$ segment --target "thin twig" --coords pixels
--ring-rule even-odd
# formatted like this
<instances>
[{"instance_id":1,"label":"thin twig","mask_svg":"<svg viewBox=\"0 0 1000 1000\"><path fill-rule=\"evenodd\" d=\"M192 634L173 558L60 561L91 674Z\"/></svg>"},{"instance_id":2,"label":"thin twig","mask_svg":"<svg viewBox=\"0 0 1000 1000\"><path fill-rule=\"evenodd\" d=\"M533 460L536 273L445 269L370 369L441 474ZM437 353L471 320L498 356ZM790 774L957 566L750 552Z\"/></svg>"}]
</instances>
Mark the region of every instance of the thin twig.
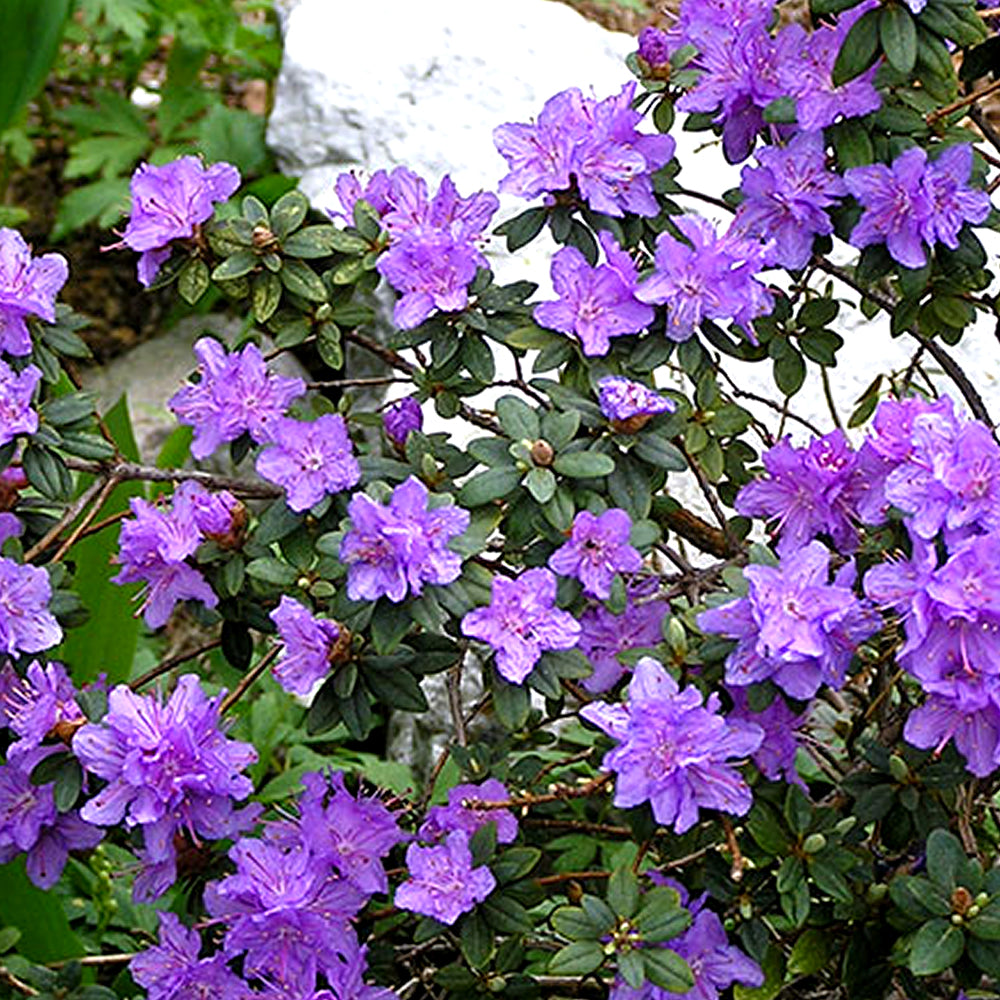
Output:
<instances>
[{"instance_id":1,"label":"thin twig","mask_svg":"<svg viewBox=\"0 0 1000 1000\"><path fill-rule=\"evenodd\" d=\"M463 747L467 746L467 736L462 712L461 693L462 667L462 657L450 668L446 679L449 705L455 731L455 738L459 746Z\"/></svg>"},{"instance_id":2,"label":"thin twig","mask_svg":"<svg viewBox=\"0 0 1000 1000\"><path fill-rule=\"evenodd\" d=\"M85 515L52 557L52 562L59 562L79 539L94 520L107 501L118 484L118 480L113 475L108 480Z\"/></svg>"},{"instance_id":3,"label":"thin twig","mask_svg":"<svg viewBox=\"0 0 1000 1000\"><path fill-rule=\"evenodd\" d=\"M136 691L159 677L169 673L179 665L196 658L221 646L221 638L216 638L196 648L165 659L135 680L130 683L131 690Z\"/></svg>"},{"instance_id":4,"label":"thin twig","mask_svg":"<svg viewBox=\"0 0 1000 1000\"><path fill-rule=\"evenodd\" d=\"M24 563L30 562L53 544L58 538L64 529L69 526L103 488L106 480L98 478L86 488L82 494L72 503L68 506L63 515L41 539L24 554ZM103 470L99 467L97 471L99 476ZM67 465L71 464L68 459Z\"/></svg>"},{"instance_id":5,"label":"thin twig","mask_svg":"<svg viewBox=\"0 0 1000 1000\"><path fill-rule=\"evenodd\" d=\"M281 645L274 645L253 668L249 670L236 687L220 704L219 715L224 715L258 679L270 665L282 649Z\"/></svg>"},{"instance_id":6,"label":"thin twig","mask_svg":"<svg viewBox=\"0 0 1000 1000\"><path fill-rule=\"evenodd\" d=\"M74 963L84 966L97 966L109 964L122 964L130 962L138 953L111 953L113 954L88 955L73 959L67 959L46 963L47 967L55 969L61 968L69 964Z\"/></svg>"},{"instance_id":7,"label":"thin twig","mask_svg":"<svg viewBox=\"0 0 1000 1000\"><path fill-rule=\"evenodd\" d=\"M843 426L833 398L827 367L824 365L820 365L821 380L825 398L827 403L830 414L836 428L843 431Z\"/></svg>"},{"instance_id":8,"label":"thin twig","mask_svg":"<svg viewBox=\"0 0 1000 1000\"><path fill-rule=\"evenodd\" d=\"M105 477L115 477L119 482L136 481L161 482L174 482L193 481L211 489L224 489L243 497L262 499L273 499L283 496L283 490L271 484L242 480L198 470L162 469L131 462L111 463L69 457L64 460L69 469Z\"/></svg>"},{"instance_id":9,"label":"thin twig","mask_svg":"<svg viewBox=\"0 0 1000 1000\"><path fill-rule=\"evenodd\" d=\"M539 877L533 880L538 886L557 884L562 882L589 879L605 879L609 878L611 873L605 871L595 870L590 871L579 871L563 872L551 875Z\"/></svg>"},{"instance_id":10,"label":"thin twig","mask_svg":"<svg viewBox=\"0 0 1000 1000\"><path fill-rule=\"evenodd\" d=\"M996 149L1000 152L1000 133L996 129L989 121L985 113L978 107L974 106L969 109L969 116L979 129L985 139Z\"/></svg>"},{"instance_id":11,"label":"thin twig","mask_svg":"<svg viewBox=\"0 0 1000 1000\"><path fill-rule=\"evenodd\" d=\"M905 331L926 349L958 388L976 418L984 422L993 430L995 425L979 393L954 358L935 340L924 335L917 330L911 328ZM890 297L860 284L848 271L822 258L817 258L816 263L818 267L841 280L863 296L868 298L890 314L897 303Z\"/></svg>"},{"instance_id":12,"label":"thin twig","mask_svg":"<svg viewBox=\"0 0 1000 1000\"><path fill-rule=\"evenodd\" d=\"M1000 79L980 89L955 100L949 104L936 109L925 116L925 120L928 125L932 125L936 122L954 112L973 104L1000 89Z\"/></svg>"},{"instance_id":13,"label":"thin twig","mask_svg":"<svg viewBox=\"0 0 1000 1000\"><path fill-rule=\"evenodd\" d=\"M349 388L386 385L397 383L412 382L410 378L400 378L392 376L384 376L382 377L356 378L321 381L311 381L306 383L306 388L310 390L332 388Z\"/></svg>"},{"instance_id":14,"label":"thin twig","mask_svg":"<svg viewBox=\"0 0 1000 1000\"><path fill-rule=\"evenodd\" d=\"M462 801L466 808L478 810L483 809L489 810L504 808L523 808L535 805L561 801L568 799L588 797L600 791L613 780L615 775L609 773L600 775L580 786L562 786L553 792L539 795L527 794L510 797L504 800L486 800L473 797Z\"/></svg>"},{"instance_id":15,"label":"thin twig","mask_svg":"<svg viewBox=\"0 0 1000 1000\"><path fill-rule=\"evenodd\" d=\"M605 836L617 836L632 837L632 831L627 827L577 820L569 820L526 817L521 821L532 827L555 829L565 829Z\"/></svg>"},{"instance_id":16,"label":"thin twig","mask_svg":"<svg viewBox=\"0 0 1000 1000\"><path fill-rule=\"evenodd\" d=\"M25 996L39 996L40 992L17 977L8 969L4 966L0 966L0 982L5 983L13 989Z\"/></svg>"},{"instance_id":17,"label":"thin twig","mask_svg":"<svg viewBox=\"0 0 1000 1000\"><path fill-rule=\"evenodd\" d=\"M744 547L741 543L733 534L723 511L706 477L697 460L687 449L684 443L679 438L676 442L682 451L698 483L701 492L709 506L725 538L730 553L738 552Z\"/></svg>"},{"instance_id":18,"label":"thin twig","mask_svg":"<svg viewBox=\"0 0 1000 1000\"><path fill-rule=\"evenodd\" d=\"M741 851L731 822L727 816L723 814L721 818L726 840L732 859L730 876L733 882L740 882L743 877L745 862Z\"/></svg>"}]
</instances>

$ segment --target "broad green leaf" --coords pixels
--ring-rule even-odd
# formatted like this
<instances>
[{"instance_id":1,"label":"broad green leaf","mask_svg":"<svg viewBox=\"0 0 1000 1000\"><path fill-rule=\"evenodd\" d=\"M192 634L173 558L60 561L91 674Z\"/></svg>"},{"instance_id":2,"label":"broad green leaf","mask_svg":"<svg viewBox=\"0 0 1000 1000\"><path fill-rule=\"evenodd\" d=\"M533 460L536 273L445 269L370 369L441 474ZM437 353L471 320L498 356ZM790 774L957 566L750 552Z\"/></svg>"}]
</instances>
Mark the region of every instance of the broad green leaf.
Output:
<instances>
[{"instance_id":1,"label":"broad green leaf","mask_svg":"<svg viewBox=\"0 0 1000 1000\"><path fill-rule=\"evenodd\" d=\"M555 459L553 465L554 470L560 474L572 478L599 478L612 474L615 469L615 463L612 457L601 452L588 451L559 454Z\"/></svg>"},{"instance_id":2,"label":"broad green leaf","mask_svg":"<svg viewBox=\"0 0 1000 1000\"><path fill-rule=\"evenodd\" d=\"M879 21L879 35L882 48L890 65L900 74L907 75L913 70L917 57L917 37L916 24L908 9L900 3L891 3L881 9Z\"/></svg>"},{"instance_id":3,"label":"broad green leaf","mask_svg":"<svg viewBox=\"0 0 1000 1000\"><path fill-rule=\"evenodd\" d=\"M671 992L686 993L694 988L694 978L688 963L670 948L654 948L643 950L643 957L647 978L656 985Z\"/></svg>"},{"instance_id":4,"label":"broad green leaf","mask_svg":"<svg viewBox=\"0 0 1000 1000\"><path fill-rule=\"evenodd\" d=\"M28 880L22 858L0 867L0 923L18 928L22 934L17 944L19 953L36 962L46 962L80 956L84 953L83 945L72 930L65 914L60 896L52 892L45 892L37 888Z\"/></svg>"},{"instance_id":5,"label":"broad green leaf","mask_svg":"<svg viewBox=\"0 0 1000 1000\"><path fill-rule=\"evenodd\" d=\"M604 952L602 947L597 941L577 941L560 949L551 959L549 965L549 972L554 975L575 976L583 976L595 971L604 962Z\"/></svg>"},{"instance_id":6,"label":"broad green leaf","mask_svg":"<svg viewBox=\"0 0 1000 1000\"><path fill-rule=\"evenodd\" d=\"M909 964L910 971L919 976L935 975L947 969L961 957L965 946L965 937L963 931L948 920L941 918L936 918L923 925L917 932L912 941Z\"/></svg>"}]
</instances>

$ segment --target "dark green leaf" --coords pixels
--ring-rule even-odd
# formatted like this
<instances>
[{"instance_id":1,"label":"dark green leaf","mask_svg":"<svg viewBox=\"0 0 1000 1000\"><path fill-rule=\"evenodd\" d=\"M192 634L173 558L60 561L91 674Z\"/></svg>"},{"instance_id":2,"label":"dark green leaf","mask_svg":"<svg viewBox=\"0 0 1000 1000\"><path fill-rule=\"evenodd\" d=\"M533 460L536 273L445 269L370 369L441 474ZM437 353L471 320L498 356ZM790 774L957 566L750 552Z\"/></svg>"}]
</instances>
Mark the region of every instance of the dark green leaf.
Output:
<instances>
[{"instance_id":1,"label":"dark green leaf","mask_svg":"<svg viewBox=\"0 0 1000 1000\"><path fill-rule=\"evenodd\" d=\"M624 865L616 869L609 880L606 901L617 916L628 918L632 917L638 907L640 896L638 882L629 865Z\"/></svg>"},{"instance_id":2,"label":"dark green leaf","mask_svg":"<svg viewBox=\"0 0 1000 1000\"><path fill-rule=\"evenodd\" d=\"M211 275L212 279L218 281L227 281L247 275L257 267L258 261L257 255L252 250L241 250L233 254L216 266Z\"/></svg>"},{"instance_id":3,"label":"dark green leaf","mask_svg":"<svg viewBox=\"0 0 1000 1000\"><path fill-rule=\"evenodd\" d=\"M882 8L878 24L881 46L890 65L900 74L909 75L915 66L917 55L917 37L916 24L908 9L901 3L892 3Z\"/></svg>"},{"instance_id":4,"label":"dark green leaf","mask_svg":"<svg viewBox=\"0 0 1000 1000\"><path fill-rule=\"evenodd\" d=\"M601 452L589 451L580 451L557 455L553 463L553 469L560 474L572 478L599 478L612 474L615 469L615 463L612 457Z\"/></svg>"},{"instance_id":5,"label":"dark green leaf","mask_svg":"<svg viewBox=\"0 0 1000 1000\"><path fill-rule=\"evenodd\" d=\"M957 838L945 829L935 829L929 836L926 844L927 872L931 879L942 889L950 892L959 884L966 865L966 854Z\"/></svg>"},{"instance_id":6,"label":"dark green leaf","mask_svg":"<svg viewBox=\"0 0 1000 1000\"><path fill-rule=\"evenodd\" d=\"M308 265L297 259L287 259L280 273L280 279L289 292L309 301L318 302L325 302L327 298L326 288L322 280Z\"/></svg>"},{"instance_id":7,"label":"dark green leaf","mask_svg":"<svg viewBox=\"0 0 1000 1000\"><path fill-rule=\"evenodd\" d=\"M494 672L492 685L493 697L493 708L498 719L505 728L512 731L522 728L527 721L530 710L530 696L526 687L509 683Z\"/></svg>"},{"instance_id":8,"label":"dark green leaf","mask_svg":"<svg viewBox=\"0 0 1000 1000\"><path fill-rule=\"evenodd\" d=\"M530 934L534 929L534 922L525 907L509 896L493 894L481 906L481 911L486 921L498 931L507 934Z\"/></svg>"},{"instance_id":9,"label":"dark green leaf","mask_svg":"<svg viewBox=\"0 0 1000 1000\"><path fill-rule=\"evenodd\" d=\"M688 963L672 950L667 948L644 949L643 958L647 979L656 985L671 992L684 993L692 990L694 986L694 978Z\"/></svg>"},{"instance_id":10,"label":"dark green leaf","mask_svg":"<svg viewBox=\"0 0 1000 1000\"><path fill-rule=\"evenodd\" d=\"M542 207L529 209L517 216L508 220L495 230L495 234L507 236L507 250L513 252L525 246L535 238L544 226L549 213L549 209Z\"/></svg>"},{"instance_id":11,"label":"dark green leaf","mask_svg":"<svg viewBox=\"0 0 1000 1000\"><path fill-rule=\"evenodd\" d=\"M190 257L181 269L178 276L178 292L187 303L193 305L197 302L208 288L210 283L210 274L207 264L198 257Z\"/></svg>"},{"instance_id":12,"label":"dark green leaf","mask_svg":"<svg viewBox=\"0 0 1000 1000\"><path fill-rule=\"evenodd\" d=\"M577 941L560 949L552 958L549 964L549 973L553 975L572 976L581 976L589 974L601 966L604 960L604 952L601 944L595 941Z\"/></svg>"},{"instance_id":13,"label":"dark green leaf","mask_svg":"<svg viewBox=\"0 0 1000 1000\"><path fill-rule=\"evenodd\" d=\"M282 287L280 279L277 275L269 271L264 271L254 276L251 287L251 300L255 318L258 323L265 323L271 318L280 303Z\"/></svg>"},{"instance_id":14,"label":"dark green leaf","mask_svg":"<svg viewBox=\"0 0 1000 1000\"><path fill-rule=\"evenodd\" d=\"M553 927L559 934L571 940L581 940L594 941L599 940L605 931L604 927L596 926L582 908L569 906L563 906L556 909L552 914L550 919Z\"/></svg>"},{"instance_id":15,"label":"dark green leaf","mask_svg":"<svg viewBox=\"0 0 1000 1000\"><path fill-rule=\"evenodd\" d=\"M538 848L530 847L514 847L506 849L491 866L498 883L503 884L515 881L527 875L537 864L541 857L541 852Z\"/></svg>"},{"instance_id":16,"label":"dark green leaf","mask_svg":"<svg viewBox=\"0 0 1000 1000\"><path fill-rule=\"evenodd\" d=\"M843 41L833 68L832 77L835 86L840 86L858 76L872 66L878 57L880 45L879 29L880 9L867 11L852 27Z\"/></svg>"},{"instance_id":17,"label":"dark green leaf","mask_svg":"<svg viewBox=\"0 0 1000 1000\"><path fill-rule=\"evenodd\" d=\"M633 451L636 456L655 467L670 471L683 471L687 469L687 463L682 452L666 437L657 433L643 430L638 436L638 440Z\"/></svg>"},{"instance_id":18,"label":"dark green leaf","mask_svg":"<svg viewBox=\"0 0 1000 1000\"><path fill-rule=\"evenodd\" d=\"M524 478L523 484L535 500L543 504L551 500L556 491L557 485L554 474L548 468L532 468Z\"/></svg>"},{"instance_id":19,"label":"dark green leaf","mask_svg":"<svg viewBox=\"0 0 1000 1000\"><path fill-rule=\"evenodd\" d=\"M951 966L961 957L965 946L965 937L963 931L948 920L941 918L936 918L923 925L917 932L912 941L910 953L909 968L915 975L926 976L938 974Z\"/></svg>"},{"instance_id":20,"label":"dark green leaf","mask_svg":"<svg viewBox=\"0 0 1000 1000\"><path fill-rule=\"evenodd\" d=\"M478 473L465 482L459 490L456 498L459 505L468 508L476 507L504 497L514 490L520 482L522 474L520 470L513 466L500 466Z\"/></svg>"},{"instance_id":21,"label":"dark green leaf","mask_svg":"<svg viewBox=\"0 0 1000 1000\"><path fill-rule=\"evenodd\" d=\"M475 968L480 968L485 965L493 955L495 948L495 938L493 930L483 917L477 911L466 915L463 919L460 931L460 940L462 953L468 963Z\"/></svg>"},{"instance_id":22,"label":"dark green leaf","mask_svg":"<svg viewBox=\"0 0 1000 1000\"><path fill-rule=\"evenodd\" d=\"M279 240L284 240L298 228L304 220L309 207L309 203L306 197L298 190L291 190L282 195L273 206L270 213L270 229Z\"/></svg>"},{"instance_id":23,"label":"dark green leaf","mask_svg":"<svg viewBox=\"0 0 1000 1000\"><path fill-rule=\"evenodd\" d=\"M506 395L497 400L495 406L497 416L505 432L514 440L526 439L532 441L538 438L540 434L540 428L538 415L530 406L518 397L511 395Z\"/></svg>"},{"instance_id":24,"label":"dark green leaf","mask_svg":"<svg viewBox=\"0 0 1000 1000\"><path fill-rule=\"evenodd\" d=\"M298 572L295 568L284 562L272 557L263 557L252 560L246 567L246 573L253 578L276 587L289 588L296 584L299 576Z\"/></svg>"},{"instance_id":25,"label":"dark green leaf","mask_svg":"<svg viewBox=\"0 0 1000 1000\"><path fill-rule=\"evenodd\" d=\"M834 941L828 931L813 928L805 930L797 939L788 960L788 972L795 976L806 976L814 974L824 967L830 958Z\"/></svg>"}]
</instances>

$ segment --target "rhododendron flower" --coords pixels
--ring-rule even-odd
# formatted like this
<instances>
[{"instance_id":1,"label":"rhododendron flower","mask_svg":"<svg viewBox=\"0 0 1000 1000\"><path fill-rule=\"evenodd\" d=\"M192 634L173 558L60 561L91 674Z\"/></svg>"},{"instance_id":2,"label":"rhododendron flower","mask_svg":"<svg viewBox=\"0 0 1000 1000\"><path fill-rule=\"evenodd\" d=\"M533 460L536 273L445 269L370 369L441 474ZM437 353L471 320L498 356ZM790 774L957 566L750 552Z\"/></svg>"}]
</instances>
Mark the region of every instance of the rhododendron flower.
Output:
<instances>
[{"instance_id":1,"label":"rhododendron flower","mask_svg":"<svg viewBox=\"0 0 1000 1000\"><path fill-rule=\"evenodd\" d=\"M42 375L41 370L34 365L29 365L17 374L4 362L0 359L0 447L11 441L19 434L33 434L38 428L38 415L31 405L34 394Z\"/></svg>"},{"instance_id":2,"label":"rhododendron flower","mask_svg":"<svg viewBox=\"0 0 1000 1000\"><path fill-rule=\"evenodd\" d=\"M546 568L535 568L525 571L513 581L498 575L493 579L491 604L487 607L475 609L464 616L461 625L463 634L487 642L496 651L496 669L502 677L514 684L522 684L546 650L573 648L579 640L581 626L570 614L555 607L557 581L554 574Z\"/></svg>"},{"instance_id":3,"label":"rhododendron flower","mask_svg":"<svg viewBox=\"0 0 1000 1000\"><path fill-rule=\"evenodd\" d=\"M262 477L281 486L285 490L287 505L295 512L307 511L326 496L351 488L360 480L361 472L343 416L339 414L325 414L312 421L300 421L281 417L271 425L271 443L258 457L255 468Z\"/></svg>"},{"instance_id":4,"label":"rhododendron flower","mask_svg":"<svg viewBox=\"0 0 1000 1000\"><path fill-rule=\"evenodd\" d=\"M55 299L68 278L68 264L61 254L52 253L33 258L29 247L18 231L0 227L0 351L15 355L26 355L32 351L32 342L25 320L26 316L35 315L50 323L56 320Z\"/></svg>"},{"instance_id":5,"label":"rhododendron flower","mask_svg":"<svg viewBox=\"0 0 1000 1000\"><path fill-rule=\"evenodd\" d=\"M84 820L107 827L124 821L127 827L142 826L144 837L143 862L157 870L157 888L166 888L175 878L175 834L186 833L194 840L229 837L250 823L257 810L237 812L233 802L246 798L253 790L253 783L240 772L258 758L251 745L226 738L220 725L219 710L222 695L207 699L195 674L182 675L169 699L138 695L122 684L110 691L107 714L101 722L84 725L73 737L72 749L86 770L109 783L80 810ZM159 893L146 894L137 880L137 899Z\"/></svg>"},{"instance_id":6,"label":"rhododendron flower","mask_svg":"<svg viewBox=\"0 0 1000 1000\"><path fill-rule=\"evenodd\" d=\"M438 839L455 830L462 830L471 838L479 828L489 822L496 823L497 843L511 843L516 839L518 831L518 821L510 811L504 808L487 809L467 807L462 802L472 799L502 802L509 798L509 793L504 784L495 779L489 779L479 784L461 784L449 789L447 806L432 806L419 830L420 838L426 840Z\"/></svg>"},{"instance_id":7,"label":"rhododendron flower","mask_svg":"<svg viewBox=\"0 0 1000 1000\"><path fill-rule=\"evenodd\" d=\"M612 423L622 425L621 429L627 432L633 432L637 430L654 415L675 410L677 405L671 398L663 396L641 383L619 376L607 376L598 381L598 396L602 412Z\"/></svg>"},{"instance_id":8,"label":"rhododendron flower","mask_svg":"<svg viewBox=\"0 0 1000 1000\"><path fill-rule=\"evenodd\" d=\"M28 665L25 678L20 677L8 662L0 672L0 716L19 738L8 750L8 757L38 746L48 736L59 729L73 730L86 719L76 700L77 692L63 665L55 662L46 663L33 662Z\"/></svg>"},{"instance_id":9,"label":"rhododendron flower","mask_svg":"<svg viewBox=\"0 0 1000 1000\"><path fill-rule=\"evenodd\" d=\"M327 675L330 668L330 656L341 631L335 622L315 618L304 606L287 595L283 595L277 608L271 612L270 617L277 625L280 638L285 647L284 654L272 669L272 673L284 689L294 694L307 695L318 681Z\"/></svg>"},{"instance_id":10,"label":"rhododendron flower","mask_svg":"<svg viewBox=\"0 0 1000 1000\"><path fill-rule=\"evenodd\" d=\"M460 829L450 833L443 843L429 848L413 844L407 848L406 865L411 878L397 889L394 902L398 908L431 917L450 926L463 914L474 908L475 904L484 900L496 887L496 880L489 868L484 865L474 867L467 834Z\"/></svg>"},{"instance_id":11,"label":"rhododendron flower","mask_svg":"<svg viewBox=\"0 0 1000 1000\"><path fill-rule=\"evenodd\" d=\"M421 430L423 423L423 413L419 402L415 396L408 396L389 404L385 409L383 415L383 426L387 437L397 446L404 447L410 432Z\"/></svg>"},{"instance_id":12,"label":"rhododendron flower","mask_svg":"<svg viewBox=\"0 0 1000 1000\"><path fill-rule=\"evenodd\" d=\"M239 352L227 353L222 344L210 337L203 337L194 344L194 352L199 361L199 382L185 386L171 397L168 404L180 423L192 426L195 430L191 450L195 458L207 458L222 444L236 439L246 432L259 444L271 441L271 428L286 412L291 402L305 392L305 384L300 378L289 378L271 373L257 345L247 344Z\"/></svg>"},{"instance_id":13,"label":"rhododendron flower","mask_svg":"<svg viewBox=\"0 0 1000 1000\"><path fill-rule=\"evenodd\" d=\"M176 239L193 237L197 226L212 217L215 202L227 200L238 188L241 180L238 169L227 163L218 163L206 168L197 156L185 156L162 166L141 163L133 175L130 186L132 199L131 214L121 242L141 254L138 264L138 278L142 285L149 286L170 254L169 244Z\"/></svg>"},{"instance_id":14,"label":"rhododendron flower","mask_svg":"<svg viewBox=\"0 0 1000 1000\"><path fill-rule=\"evenodd\" d=\"M62 629L48 608L51 597L51 587L48 574L44 569L19 563L12 559L0 558L0 650L10 655L40 652L62 642Z\"/></svg>"},{"instance_id":15,"label":"rhododendron flower","mask_svg":"<svg viewBox=\"0 0 1000 1000\"><path fill-rule=\"evenodd\" d=\"M793 699L810 699L824 682L837 689L843 683L854 649L882 626L878 616L849 589L853 582L854 564L846 563L833 584L828 583L829 551L815 540L799 550L784 554L778 567L752 564L742 571L749 584L748 596L701 613L697 620L702 631L718 633L740 641L726 661L726 684L740 686L771 679Z\"/></svg>"},{"instance_id":16,"label":"rhododendron flower","mask_svg":"<svg viewBox=\"0 0 1000 1000\"><path fill-rule=\"evenodd\" d=\"M657 823L673 826L676 833L683 834L698 821L700 809L714 809L741 816L750 809L753 799L751 790L734 765L760 747L764 732L756 725L737 720L726 720L719 712L719 697L713 693L705 703L702 694L692 685L680 691L676 682L658 662L646 656L637 663L628 691L627 704L589 703L579 714L612 737L618 745L604 757L603 767L617 773L614 804L627 809L649 801Z\"/></svg>"},{"instance_id":17,"label":"rhododendron flower","mask_svg":"<svg viewBox=\"0 0 1000 1000\"><path fill-rule=\"evenodd\" d=\"M348 567L348 595L353 600L375 600L382 595L398 603L410 592L420 594L425 583L441 585L453 582L461 573L461 557L447 547L449 541L466 530L470 516L468 512L454 506L428 508L429 493L423 483L412 476L394 490L390 504L383 506L361 492L353 497L348 508L352 526L343 538L339 557Z\"/></svg>"},{"instance_id":18,"label":"rhododendron flower","mask_svg":"<svg viewBox=\"0 0 1000 1000\"><path fill-rule=\"evenodd\" d=\"M629 542L631 519L623 509L612 508L597 516L587 511L580 511L574 518L569 541L551 555L548 562L550 568L561 575L577 577L582 584L585 593L600 599L609 598L615 575L620 572L636 572L642 568L642 556Z\"/></svg>"}]
</instances>

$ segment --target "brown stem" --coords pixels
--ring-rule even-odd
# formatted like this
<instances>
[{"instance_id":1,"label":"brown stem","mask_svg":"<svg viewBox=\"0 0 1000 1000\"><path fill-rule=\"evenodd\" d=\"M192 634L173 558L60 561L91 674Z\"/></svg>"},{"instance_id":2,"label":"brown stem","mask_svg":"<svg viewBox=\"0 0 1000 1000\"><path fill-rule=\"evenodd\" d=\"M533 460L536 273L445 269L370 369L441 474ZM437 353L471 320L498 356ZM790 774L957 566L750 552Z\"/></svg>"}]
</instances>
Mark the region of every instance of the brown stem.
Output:
<instances>
[{"instance_id":1,"label":"brown stem","mask_svg":"<svg viewBox=\"0 0 1000 1000\"><path fill-rule=\"evenodd\" d=\"M346 388L377 386L410 382L410 379L389 376L381 377L357 378L306 382L307 389Z\"/></svg>"},{"instance_id":2,"label":"brown stem","mask_svg":"<svg viewBox=\"0 0 1000 1000\"><path fill-rule=\"evenodd\" d=\"M947 105L934 110L924 117L927 125L932 125L953 112L975 103L986 96L1000 90L1000 79L978 90L964 96Z\"/></svg>"},{"instance_id":3,"label":"brown stem","mask_svg":"<svg viewBox=\"0 0 1000 1000\"><path fill-rule=\"evenodd\" d=\"M505 800L485 800L477 798L470 798L462 801L465 808L478 810L482 809L519 808L576 798L588 797L600 791L615 777L609 773L599 776L580 786L563 786L554 792L538 795L527 794L511 797Z\"/></svg>"},{"instance_id":4,"label":"brown stem","mask_svg":"<svg viewBox=\"0 0 1000 1000\"><path fill-rule=\"evenodd\" d=\"M65 528L73 522L80 513L84 510L94 497L102 491L107 480L106 478L98 478L86 488L82 494L74 502L69 505L62 516L42 538L24 554L24 563L30 562L53 544ZM105 470L98 468L98 475ZM66 464L73 468L68 459Z\"/></svg>"},{"instance_id":5,"label":"brown stem","mask_svg":"<svg viewBox=\"0 0 1000 1000\"><path fill-rule=\"evenodd\" d=\"M461 695L462 660L460 659L453 667L449 668L446 681L450 709L455 731L455 739L459 746L463 747L467 746L467 736L462 712Z\"/></svg>"},{"instance_id":6,"label":"brown stem","mask_svg":"<svg viewBox=\"0 0 1000 1000\"><path fill-rule=\"evenodd\" d=\"M59 562L65 555L80 538L96 517L118 485L118 481L113 475L107 481L88 511L85 515L52 557L52 562Z\"/></svg>"},{"instance_id":7,"label":"brown stem","mask_svg":"<svg viewBox=\"0 0 1000 1000\"><path fill-rule=\"evenodd\" d=\"M735 883L742 880L746 863L743 857L731 822L727 816L722 815L722 822L727 845L732 858L730 877Z\"/></svg>"},{"instance_id":8,"label":"brown stem","mask_svg":"<svg viewBox=\"0 0 1000 1000\"><path fill-rule=\"evenodd\" d=\"M632 837L632 831L626 827L599 823L595 823L579 820L568 820L541 818L526 817L521 822L534 827L553 829L565 829L605 836L613 836Z\"/></svg>"},{"instance_id":9,"label":"brown stem","mask_svg":"<svg viewBox=\"0 0 1000 1000\"><path fill-rule=\"evenodd\" d=\"M532 880L539 886L558 884L567 881L590 879L605 879L609 878L611 873L604 871L594 870L592 871L564 872L551 875L539 877Z\"/></svg>"},{"instance_id":10,"label":"brown stem","mask_svg":"<svg viewBox=\"0 0 1000 1000\"><path fill-rule=\"evenodd\" d=\"M73 470L105 477L114 477L120 482L132 481L173 482L193 481L211 489L224 489L243 497L262 499L273 499L283 496L283 491L278 487L270 484L241 480L197 470L162 469L131 462L107 463L70 457L65 459L67 467Z\"/></svg>"},{"instance_id":11,"label":"brown stem","mask_svg":"<svg viewBox=\"0 0 1000 1000\"><path fill-rule=\"evenodd\" d=\"M136 691L161 676L168 673L183 663L196 658L221 646L221 637L210 641L196 648L165 659L137 679L130 683L131 690Z\"/></svg>"},{"instance_id":12,"label":"brown stem","mask_svg":"<svg viewBox=\"0 0 1000 1000\"><path fill-rule=\"evenodd\" d=\"M0 982L5 983L13 989L25 996L39 996L40 992L17 977L8 969L4 966L0 966Z\"/></svg>"},{"instance_id":13,"label":"brown stem","mask_svg":"<svg viewBox=\"0 0 1000 1000\"><path fill-rule=\"evenodd\" d=\"M282 647L276 644L268 651L254 667L249 670L236 687L220 704L219 715L221 716L228 712L232 707L260 677L278 655Z\"/></svg>"}]
</instances>

